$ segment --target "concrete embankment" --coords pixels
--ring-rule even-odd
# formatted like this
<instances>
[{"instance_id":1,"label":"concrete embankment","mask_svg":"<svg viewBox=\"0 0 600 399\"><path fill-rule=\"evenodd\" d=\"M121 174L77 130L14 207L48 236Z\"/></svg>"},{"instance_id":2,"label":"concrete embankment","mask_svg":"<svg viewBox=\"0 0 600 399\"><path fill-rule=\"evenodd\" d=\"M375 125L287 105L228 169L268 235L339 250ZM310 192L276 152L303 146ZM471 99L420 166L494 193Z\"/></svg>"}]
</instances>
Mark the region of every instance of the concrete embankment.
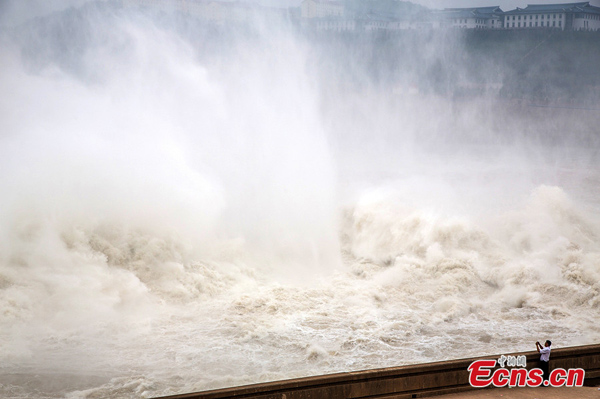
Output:
<instances>
[{"instance_id":1,"label":"concrete embankment","mask_svg":"<svg viewBox=\"0 0 600 399\"><path fill-rule=\"evenodd\" d=\"M348 398L359 399L393 399L416 398L460 392L473 389L468 382L468 367L473 361L481 359L498 359L501 354L481 357L380 369L326 375L272 382L164 397L163 399L210 399L233 398L258 399L344 399ZM552 349L551 368L581 368L585 370L585 384L596 384L600 378L600 345L588 345L582 346ZM527 359L527 369L539 368L539 353L533 352L503 353L514 356L525 355Z\"/></svg>"}]
</instances>

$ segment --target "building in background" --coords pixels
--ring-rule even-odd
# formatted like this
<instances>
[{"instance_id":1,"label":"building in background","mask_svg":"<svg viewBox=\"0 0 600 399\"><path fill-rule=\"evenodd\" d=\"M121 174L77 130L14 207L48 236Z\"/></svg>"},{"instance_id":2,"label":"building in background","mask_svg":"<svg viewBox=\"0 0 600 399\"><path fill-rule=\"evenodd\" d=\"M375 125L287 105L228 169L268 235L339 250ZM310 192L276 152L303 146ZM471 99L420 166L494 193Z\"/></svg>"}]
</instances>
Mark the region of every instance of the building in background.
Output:
<instances>
[{"instance_id":1,"label":"building in background","mask_svg":"<svg viewBox=\"0 0 600 399\"><path fill-rule=\"evenodd\" d=\"M238 22L250 22L254 19L263 17L292 20L297 24L299 16L303 28L309 30L352 31L385 31L441 29L497 30L529 29L591 31L600 31L600 7L596 7L587 2L552 4L537 4L504 12L497 6L462 8L448 8L441 10L432 10L407 2L398 1L356 0L303 0L296 13L287 10L259 6L248 2L208 0L122 0L124 5L153 8L166 11L179 11L199 19L220 25Z\"/></svg>"},{"instance_id":2,"label":"building in background","mask_svg":"<svg viewBox=\"0 0 600 399\"><path fill-rule=\"evenodd\" d=\"M591 6L589 2L580 2L578 3L548 4L543 4L529 5L525 8L518 8L508 11L504 15L504 29L547 29L574 30L578 31L583 30L595 31L600 30L600 7Z\"/></svg>"},{"instance_id":3,"label":"building in background","mask_svg":"<svg viewBox=\"0 0 600 399\"><path fill-rule=\"evenodd\" d=\"M600 31L600 7L591 6L588 1L585 5L577 6L572 9L573 17L571 30L575 30Z\"/></svg>"},{"instance_id":4,"label":"building in background","mask_svg":"<svg viewBox=\"0 0 600 399\"><path fill-rule=\"evenodd\" d=\"M321 18L329 18L334 17L340 18L344 16L345 7L341 1L325 0L304 0L301 4L301 17L306 19Z\"/></svg>"},{"instance_id":5,"label":"building in background","mask_svg":"<svg viewBox=\"0 0 600 399\"><path fill-rule=\"evenodd\" d=\"M346 8L350 1L304 0L301 6L303 20L312 19L311 23L303 23L304 27L312 27L318 30L351 30L356 29L368 31L383 30L427 29L474 29L478 30L519 29L551 29L584 31L600 31L600 7L596 7L587 2L552 4L537 4L505 12L498 6L462 8L448 8L440 10L402 15L397 13L373 12L353 12Z\"/></svg>"},{"instance_id":6,"label":"building in background","mask_svg":"<svg viewBox=\"0 0 600 399\"><path fill-rule=\"evenodd\" d=\"M217 25L233 24L238 23L251 23L259 19L263 19L274 20L279 19L284 20L289 18L290 13L287 9L267 7L245 2L227 2L211 0L122 0L124 7L141 7L150 8L167 12L180 12L206 22Z\"/></svg>"},{"instance_id":7,"label":"building in background","mask_svg":"<svg viewBox=\"0 0 600 399\"><path fill-rule=\"evenodd\" d=\"M447 8L435 14L441 19L441 26L449 28L478 29L501 29L503 26L503 19L504 13L499 6L492 6L488 7L462 8Z\"/></svg>"},{"instance_id":8,"label":"building in background","mask_svg":"<svg viewBox=\"0 0 600 399\"><path fill-rule=\"evenodd\" d=\"M346 31L353 31L357 30L357 21L354 19L350 19L338 17L325 17L312 20L308 24L305 20L303 26L309 26L314 29L320 31L335 31L339 32Z\"/></svg>"},{"instance_id":9,"label":"building in background","mask_svg":"<svg viewBox=\"0 0 600 399\"><path fill-rule=\"evenodd\" d=\"M304 0L301 4L301 12L302 26L308 29L342 31L352 30L367 31L391 31L412 29L431 28L435 21L427 8L409 2L397 1L343 0L339 1L329 0Z\"/></svg>"}]
</instances>

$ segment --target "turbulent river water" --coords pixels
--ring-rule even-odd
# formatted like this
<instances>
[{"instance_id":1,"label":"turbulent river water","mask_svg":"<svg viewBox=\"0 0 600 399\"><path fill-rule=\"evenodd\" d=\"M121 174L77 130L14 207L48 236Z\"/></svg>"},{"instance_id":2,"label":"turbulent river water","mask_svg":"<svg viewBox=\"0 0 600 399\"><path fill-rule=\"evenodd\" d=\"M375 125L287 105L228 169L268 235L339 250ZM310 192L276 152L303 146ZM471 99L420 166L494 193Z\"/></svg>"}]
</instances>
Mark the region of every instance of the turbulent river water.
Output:
<instances>
[{"instance_id":1,"label":"turbulent river water","mask_svg":"<svg viewBox=\"0 0 600 399\"><path fill-rule=\"evenodd\" d=\"M597 147L575 142L534 144L524 135L498 141L484 115L502 107L474 102L461 104L426 94L362 91L358 95L324 83L310 46L289 34L239 42L223 40L229 50L220 53L209 45L197 48L191 40L157 25L148 17L90 12L75 14L80 21L70 29L70 14L60 21L59 36L46 38L56 27L29 35L2 36L0 67L0 396L20 398L126 398L149 397L287 378L533 349L535 340L551 339L556 347L597 342L600 338L600 171ZM586 129L586 111L568 111L579 132ZM477 141L464 134L454 143L452 131L480 133Z\"/></svg>"}]
</instances>

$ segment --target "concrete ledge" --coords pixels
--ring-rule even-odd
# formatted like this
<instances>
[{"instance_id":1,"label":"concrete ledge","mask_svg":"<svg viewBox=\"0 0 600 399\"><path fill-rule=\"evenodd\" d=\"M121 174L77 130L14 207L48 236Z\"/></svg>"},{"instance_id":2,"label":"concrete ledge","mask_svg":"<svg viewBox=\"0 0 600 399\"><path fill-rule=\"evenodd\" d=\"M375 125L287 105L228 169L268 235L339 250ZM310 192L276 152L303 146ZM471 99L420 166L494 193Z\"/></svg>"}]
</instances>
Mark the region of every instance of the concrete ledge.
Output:
<instances>
[{"instance_id":1,"label":"concrete ledge","mask_svg":"<svg viewBox=\"0 0 600 399\"><path fill-rule=\"evenodd\" d=\"M459 392L473 389L468 382L468 367L473 361L483 359L498 359L501 354L480 357L397 367L326 375L272 382L186 394L163 397L163 399L210 399L233 398L264 399L393 399L416 398ZM586 381L600 378L600 345L588 345L584 346L552 349L550 368L582 368L586 370ZM527 369L539 367L539 354L535 351L530 352L504 353L504 355L525 355L527 359Z\"/></svg>"}]
</instances>

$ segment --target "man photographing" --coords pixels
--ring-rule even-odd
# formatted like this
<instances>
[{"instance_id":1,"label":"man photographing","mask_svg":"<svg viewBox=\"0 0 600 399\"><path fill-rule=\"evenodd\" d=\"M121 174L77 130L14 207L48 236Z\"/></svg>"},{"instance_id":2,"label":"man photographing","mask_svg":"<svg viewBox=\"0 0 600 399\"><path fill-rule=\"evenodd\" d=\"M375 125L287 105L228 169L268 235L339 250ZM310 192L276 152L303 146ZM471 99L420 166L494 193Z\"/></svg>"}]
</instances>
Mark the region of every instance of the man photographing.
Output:
<instances>
[{"instance_id":1,"label":"man photographing","mask_svg":"<svg viewBox=\"0 0 600 399\"><path fill-rule=\"evenodd\" d=\"M546 382L549 378L549 360L551 349L551 340L546 340L543 348L539 341L536 341L536 347L537 351L541 354L540 358L541 364L541 368L543 372L543 378Z\"/></svg>"}]
</instances>

